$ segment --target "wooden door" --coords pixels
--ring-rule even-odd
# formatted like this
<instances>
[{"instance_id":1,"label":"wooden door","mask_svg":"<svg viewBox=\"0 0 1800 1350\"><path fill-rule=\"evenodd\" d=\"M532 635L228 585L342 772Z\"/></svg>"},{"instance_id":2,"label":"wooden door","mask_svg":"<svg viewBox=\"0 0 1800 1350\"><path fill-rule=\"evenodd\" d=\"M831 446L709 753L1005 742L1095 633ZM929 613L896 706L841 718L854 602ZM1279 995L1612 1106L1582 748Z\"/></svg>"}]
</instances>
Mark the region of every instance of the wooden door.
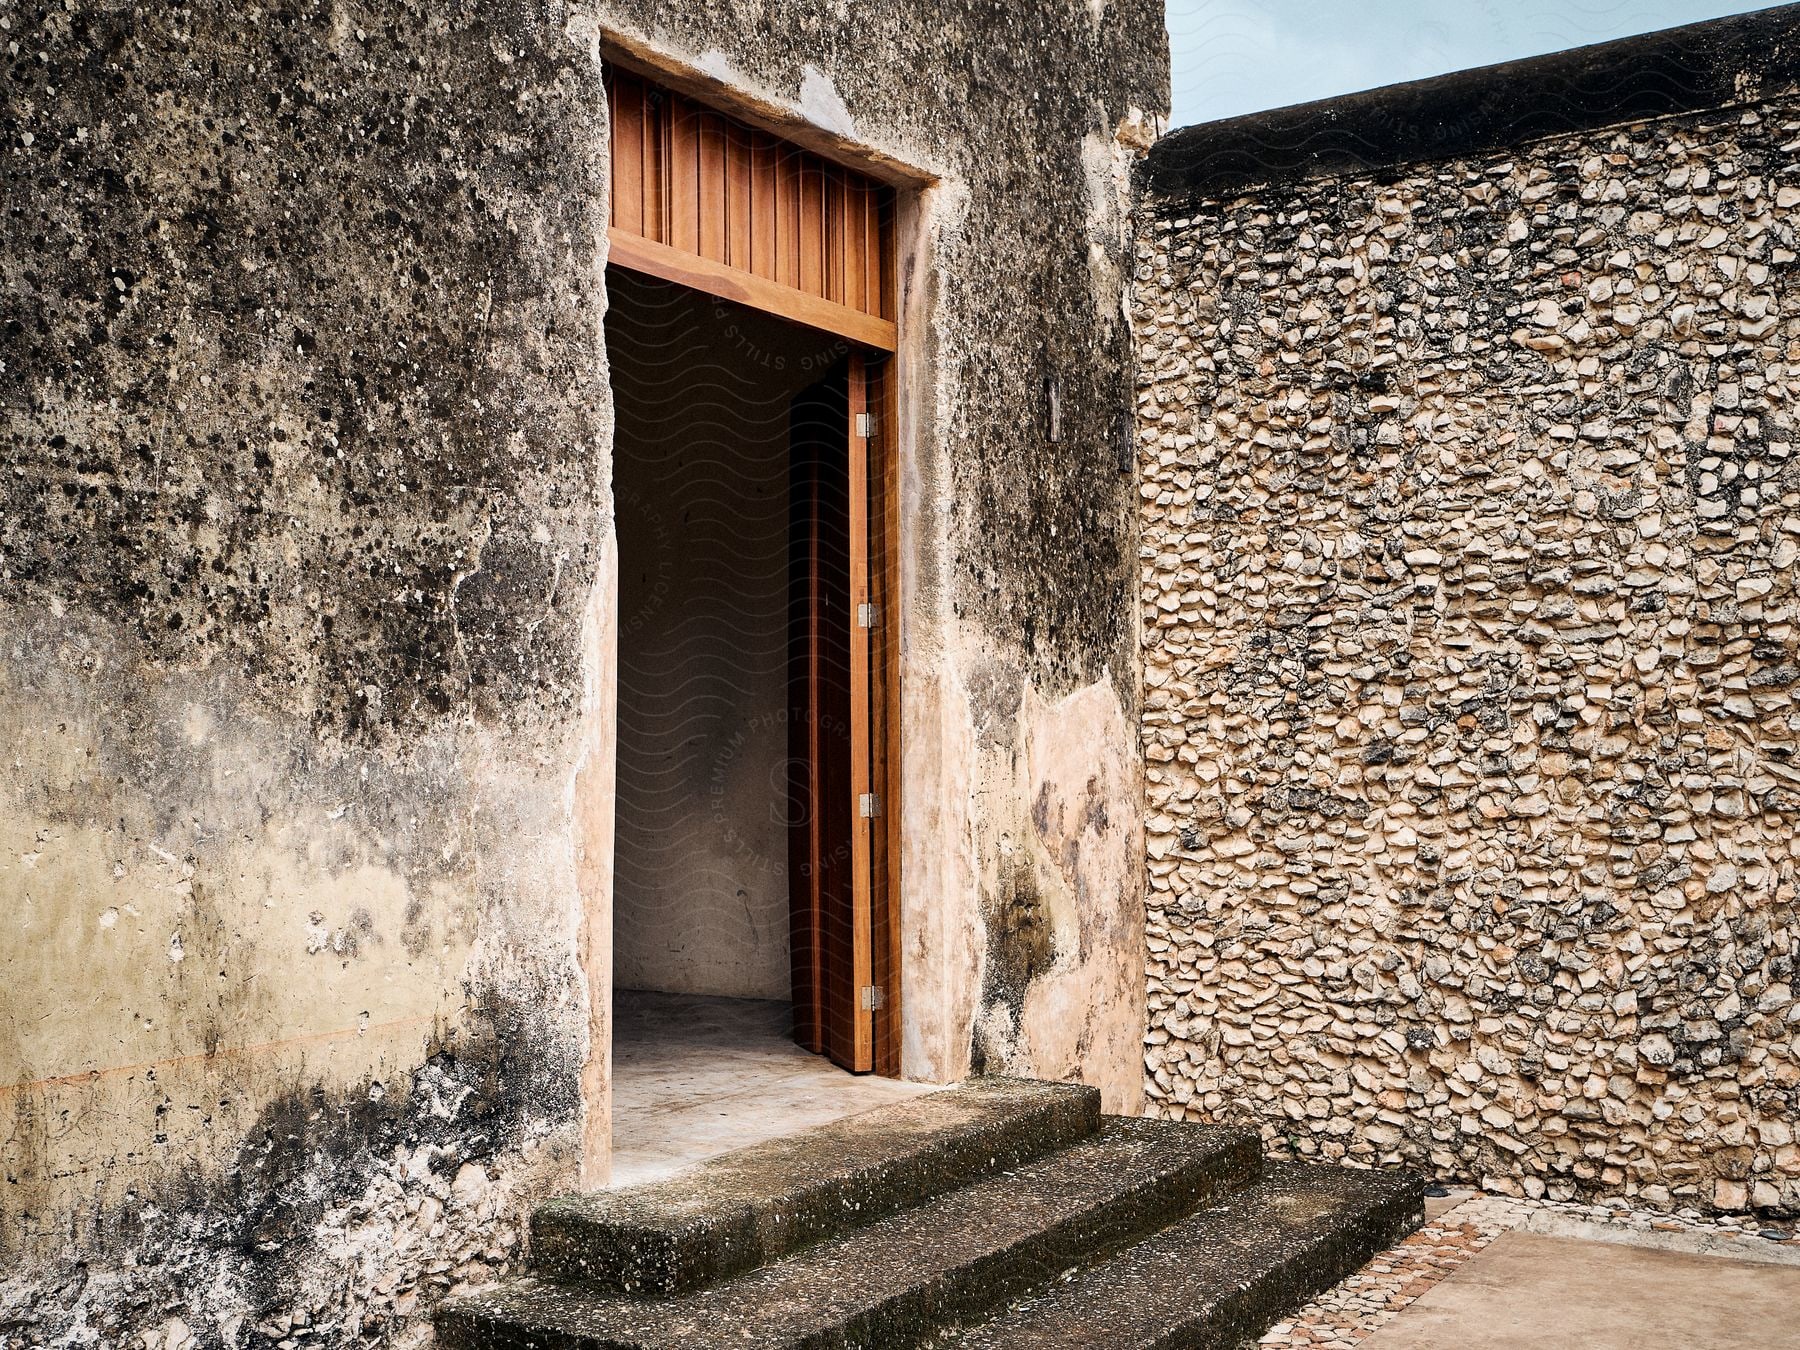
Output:
<instances>
[{"instance_id":1,"label":"wooden door","mask_svg":"<svg viewBox=\"0 0 1800 1350\"><path fill-rule=\"evenodd\" d=\"M887 1076L900 1075L900 807L901 763L899 754L900 616L898 571L900 504L897 444L896 358L870 358L865 365L866 402L872 438L860 450L868 467L866 585L870 603L868 705L869 784L880 803L879 815L870 822L869 902L872 952L874 1071Z\"/></svg>"},{"instance_id":2,"label":"wooden door","mask_svg":"<svg viewBox=\"0 0 1800 1350\"><path fill-rule=\"evenodd\" d=\"M874 614L871 601L868 383L864 358L853 356L795 401L791 419L792 585L790 660L790 887L795 1033L800 1043L857 1073L876 1069L875 1011L884 998L874 977L875 927L873 908L876 830L882 816L871 747Z\"/></svg>"},{"instance_id":3,"label":"wooden door","mask_svg":"<svg viewBox=\"0 0 1800 1350\"><path fill-rule=\"evenodd\" d=\"M872 766L872 632L876 622L872 603L870 556L870 449L873 442L865 358L858 352L848 357L845 442L847 494L849 622L850 808L851 905L838 924L843 982L827 988L827 1054L843 1066L862 1073L874 1069L874 1012L883 995L873 978L873 840L882 805Z\"/></svg>"},{"instance_id":4,"label":"wooden door","mask_svg":"<svg viewBox=\"0 0 1800 1350\"><path fill-rule=\"evenodd\" d=\"M898 503L893 436L897 339L896 194L869 171L819 154L673 87L610 48L604 73L612 117L609 266L642 272L850 340L853 354L795 400L792 410L789 771L791 940L796 1039L851 1070L899 1073L898 696Z\"/></svg>"}]
</instances>

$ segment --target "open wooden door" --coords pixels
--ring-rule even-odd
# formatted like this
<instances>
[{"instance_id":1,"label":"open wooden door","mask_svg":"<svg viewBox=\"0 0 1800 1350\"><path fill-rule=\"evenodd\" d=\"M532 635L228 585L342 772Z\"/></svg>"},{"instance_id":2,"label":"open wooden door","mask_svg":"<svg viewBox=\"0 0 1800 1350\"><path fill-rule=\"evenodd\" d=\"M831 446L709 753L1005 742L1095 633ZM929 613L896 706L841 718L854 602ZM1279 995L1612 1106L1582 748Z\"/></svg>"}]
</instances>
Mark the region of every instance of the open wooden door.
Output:
<instances>
[{"instance_id":1,"label":"open wooden door","mask_svg":"<svg viewBox=\"0 0 1800 1350\"><path fill-rule=\"evenodd\" d=\"M864 365L868 433L859 452L867 466L867 546L865 579L870 606L868 699L869 789L876 797L880 811L870 823L869 901L872 941L872 1027L875 1073L898 1077L901 1071L900 886L900 636L899 571L900 505L897 436L896 358L871 356Z\"/></svg>"},{"instance_id":2,"label":"open wooden door","mask_svg":"<svg viewBox=\"0 0 1800 1350\"><path fill-rule=\"evenodd\" d=\"M612 119L609 266L657 277L845 339L851 354L793 401L790 424L789 860L795 1039L854 1072L899 1073L898 870L898 506L893 435L897 352L896 190L863 167L837 161L666 84L627 52L608 48L604 74Z\"/></svg>"},{"instance_id":3,"label":"open wooden door","mask_svg":"<svg viewBox=\"0 0 1800 1350\"><path fill-rule=\"evenodd\" d=\"M888 989L876 980L877 896L887 898L884 799L887 754L875 750L879 650L873 638L881 622L872 579L871 452L877 422L870 410L868 369L858 353L796 400L792 414L793 590L790 684L790 862L796 1038L856 1073L877 1068L876 1013L885 1007Z\"/></svg>"}]
</instances>

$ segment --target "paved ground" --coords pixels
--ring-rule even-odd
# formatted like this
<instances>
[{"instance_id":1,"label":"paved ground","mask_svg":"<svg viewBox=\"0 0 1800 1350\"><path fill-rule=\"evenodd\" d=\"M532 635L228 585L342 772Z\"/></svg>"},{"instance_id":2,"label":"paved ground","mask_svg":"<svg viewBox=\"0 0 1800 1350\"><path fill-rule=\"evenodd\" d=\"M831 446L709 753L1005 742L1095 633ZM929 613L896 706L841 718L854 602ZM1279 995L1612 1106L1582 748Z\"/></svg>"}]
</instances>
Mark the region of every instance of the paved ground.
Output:
<instances>
[{"instance_id":1,"label":"paved ground","mask_svg":"<svg viewBox=\"0 0 1800 1350\"><path fill-rule=\"evenodd\" d=\"M842 1072L823 1057L805 1052L790 1039L791 1009L787 1003L616 991L613 1096L613 1186L624 1186L659 1179L701 1160L777 1136L806 1129L931 1090L931 1086Z\"/></svg>"},{"instance_id":2,"label":"paved ground","mask_svg":"<svg viewBox=\"0 0 1800 1350\"><path fill-rule=\"evenodd\" d=\"M1800 1241L1792 1233L1729 1220L1672 1216L1616 1206L1527 1201L1465 1193L1428 1202L1426 1226L1263 1336L1262 1346L1340 1350L1596 1350L1800 1350Z\"/></svg>"},{"instance_id":3,"label":"paved ground","mask_svg":"<svg viewBox=\"0 0 1800 1350\"><path fill-rule=\"evenodd\" d=\"M1518 1232L1506 1233L1367 1338L1366 1350L1632 1350L1647 1347L1683 1347L1687 1350L1741 1350L1800 1346L1800 1268Z\"/></svg>"}]
</instances>

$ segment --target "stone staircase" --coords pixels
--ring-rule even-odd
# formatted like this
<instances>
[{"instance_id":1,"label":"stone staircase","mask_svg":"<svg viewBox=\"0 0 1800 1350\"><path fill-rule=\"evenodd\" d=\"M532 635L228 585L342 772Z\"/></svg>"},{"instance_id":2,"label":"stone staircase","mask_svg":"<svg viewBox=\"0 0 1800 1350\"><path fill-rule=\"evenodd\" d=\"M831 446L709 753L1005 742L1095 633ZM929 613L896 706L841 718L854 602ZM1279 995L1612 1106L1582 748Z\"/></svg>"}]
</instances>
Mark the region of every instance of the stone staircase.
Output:
<instances>
[{"instance_id":1,"label":"stone staircase","mask_svg":"<svg viewBox=\"0 0 1800 1350\"><path fill-rule=\"evenodd\" d=\"M1254 1130L1100 1116L1098 1092L1083 1086L986 1078L718 1158L666 1182L551 1201L532 1216L531 1274L445 1301L434 1316L439 1345L447 1350L599 1350L603 1347L1231 1347L1257 1334L1284 1311L1336 1281L1421 1222L1423 1184L1411 1176L1265 1162Z\"/></svg>"}]
</instances>

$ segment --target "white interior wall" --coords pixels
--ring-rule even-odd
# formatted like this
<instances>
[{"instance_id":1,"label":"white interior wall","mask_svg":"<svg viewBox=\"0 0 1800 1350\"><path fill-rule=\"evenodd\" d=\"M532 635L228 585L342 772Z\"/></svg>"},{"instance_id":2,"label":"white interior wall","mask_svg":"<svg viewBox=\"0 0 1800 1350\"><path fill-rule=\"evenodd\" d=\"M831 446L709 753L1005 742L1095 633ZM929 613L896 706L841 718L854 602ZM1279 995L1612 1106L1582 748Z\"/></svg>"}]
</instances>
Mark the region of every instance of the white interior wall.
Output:
<instances>
[{"instance_id":1,"label":"white interior wall","mask_svg":"<svg viewBox=\"0 0 1800 1350\"><path fill-rule=\"evenodd\" d=\"M614 473L620 559L616 883L614 906L614 974L617 987L782 1000L790 998L786 814L787 726L788 409L791 398L845 355L844 342L666 283L616 269L609 273L608 347L616 409Z\"/></svg>"}]
</instances>

